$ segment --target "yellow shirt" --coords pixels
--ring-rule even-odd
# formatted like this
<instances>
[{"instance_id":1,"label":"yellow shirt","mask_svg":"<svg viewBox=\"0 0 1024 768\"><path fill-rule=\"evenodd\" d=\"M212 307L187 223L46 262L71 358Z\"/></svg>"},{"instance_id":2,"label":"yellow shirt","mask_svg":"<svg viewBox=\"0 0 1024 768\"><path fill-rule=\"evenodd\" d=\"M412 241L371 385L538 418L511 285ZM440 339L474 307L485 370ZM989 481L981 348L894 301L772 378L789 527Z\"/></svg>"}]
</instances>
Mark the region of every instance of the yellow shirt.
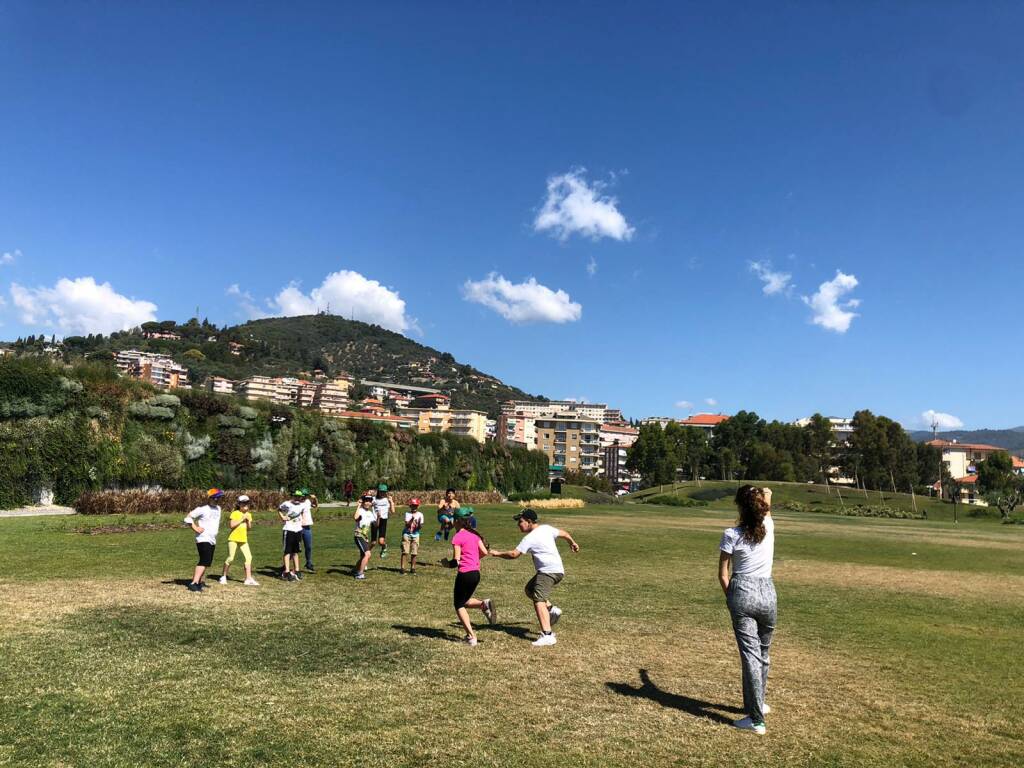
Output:
<instances>
[{"instance_id":1,"label":"yellow shirt","mask_svg":"<svg viewBox=\"0 0 1024 768\"><path fill-rule=\"evenodd\" d=\"M248 528L244 521L252 521L252 516L251 512L244 513L240 510L236 510L231 513L230 518L230 522L240 521L244 522L231 530L228 541L239 543L247 543L247 534Z\"/></svg>"}]
</instances>

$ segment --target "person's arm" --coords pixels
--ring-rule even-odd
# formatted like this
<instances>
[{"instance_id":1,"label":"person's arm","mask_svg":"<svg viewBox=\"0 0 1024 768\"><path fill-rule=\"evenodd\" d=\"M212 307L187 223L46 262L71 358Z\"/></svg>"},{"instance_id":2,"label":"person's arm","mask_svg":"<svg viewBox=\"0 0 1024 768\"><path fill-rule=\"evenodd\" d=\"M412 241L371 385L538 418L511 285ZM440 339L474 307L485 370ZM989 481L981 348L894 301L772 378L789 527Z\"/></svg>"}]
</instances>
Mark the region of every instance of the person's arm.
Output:
<instances>
[{"instance_id":1,"label":"person's arm","mask_svg":"<svg viewBox=\"0 0 1024 768\"><path fill-rule=\"evenodd\" d=\"M202 534L205 529L196 522L196 519L191 512L190 514L185 517L184 522L187 523L196 534Z\"/></svg>"},{"instance_id":2,"label":"person's arm","mask_svg":"<svg viewBox=\"0 0 1024 768\"><path fill-rule=\"evenodd\" d=\"M487 556L490 554L488 548L481 537L476 540L478 541L479 551L482 556Z\"/></svg>"},{"instance_id":3,"label":"person's arm","mask_svg":"<svg viewBox=\"0 0 1024 768\"><path fill-rule=\"evenodd\" d=\"M360 516L360 508L357 508L355 512L354 511L352 520L358 520Z\"/></svg>"},{"instance_id":4,"label":"person's arm","mask_svg":"<svg viewBox=\"0 0 1024 768\"><path fill-rule=\"evenodd\" d=\"M488 553L493 557L512 560L516 559L523 554L517 549L506 551L492 550Z\"/></svg>"},{"instance_id":5,"label":"person's arm","mask_svg":"<svg viewBox=\"0 0 1024 768\"><path fill-rule=\"evenodd\" d=\"M251 512L246 514L245 521L247 528L251 530L253 523L253 517Z\"/></svg>"},{"instance_id":6,"label":"person's arm","mask_svg":"<svg viewBox=\"0 0 1024 768\"><path fill-rule=\"evenodd\" d=\"M236 520L234 520L229 517L229 529L233 530L245 522L244 517Z\"/></svg>"},{"instance_id":7,"label":"person's arm","mask_svg":"<svg viewBox=\"0 0 1024 768\"><path fill-rule=\"evenodd\" d=\"M719 581L723 591L723 593L727 593L730 581L730 565L732 557L731 553L721 551L720 554L718 574Z\"/></svg>"},{"instance_id":8,"label":"person's arm","mask_svg":"<svg viewBox=\"0 0 1024 768\"><path fill-rule=\"evenodd\" d=\"M316 495L314 494L309 494L309 499L311 503L311 506L315 508L318 507L318 499Z\"/></svg>"},{"instance_id":9,"label":"person's arm","mask_svg":"<svg viewBox=\"0 0 1024 768\"><path fill-rule=\"evenodd\" d=\"M578 544L568 532L564 530L558 530L557 537L565 540L568 542L571 549L574 553L578 552L580 548Z\"/></svg>"}]
</instances>

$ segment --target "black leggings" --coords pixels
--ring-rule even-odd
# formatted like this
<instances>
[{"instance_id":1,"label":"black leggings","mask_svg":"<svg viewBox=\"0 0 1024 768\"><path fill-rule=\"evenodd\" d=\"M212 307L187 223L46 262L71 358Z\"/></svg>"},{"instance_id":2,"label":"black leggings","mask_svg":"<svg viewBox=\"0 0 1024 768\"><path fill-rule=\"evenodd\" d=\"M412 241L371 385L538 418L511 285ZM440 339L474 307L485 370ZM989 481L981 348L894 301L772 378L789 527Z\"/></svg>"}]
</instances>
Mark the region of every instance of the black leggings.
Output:
<instances>
[{"instance_id":1,"label":"black leggings","mask_svg":"<svg viewBox=\"0 0 1024 768\"><path fill-rule=\"evenodd\" d=\"M456 577L454 585L454 591L453 602L456 610L465 607L466 603L471 599L480 581L480 571L459 572Z\"/></svg>"},{"instance_id":2,"label":"black leggings","mask_svg":"<svg viewBox=\"0 0 1024 768\"><path fill-rule=\"evenodd\" d=\"M197 542L196 544L198 552L198 566L207 567L211 566L213 561L215 546L214 544L207 542Z\"/></svg>"}]
</instances>

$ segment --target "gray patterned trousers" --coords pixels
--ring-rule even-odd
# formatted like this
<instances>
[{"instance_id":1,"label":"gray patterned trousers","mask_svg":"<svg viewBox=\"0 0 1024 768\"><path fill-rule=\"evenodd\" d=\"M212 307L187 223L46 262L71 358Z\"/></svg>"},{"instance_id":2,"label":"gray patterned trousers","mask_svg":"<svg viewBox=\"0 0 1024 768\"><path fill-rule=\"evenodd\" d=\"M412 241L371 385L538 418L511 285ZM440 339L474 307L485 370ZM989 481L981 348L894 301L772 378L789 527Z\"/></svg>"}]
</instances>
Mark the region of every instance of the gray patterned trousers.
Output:
<instances>
[{"instance_id":1,"label":"gray patterned trousers","mask_svg":"<svg viewBox=\"0 0 1024 768\"><path fill-rule=\"evenodd\" d=\"M727 593L727 603L730 611L741 662L744 709L754 723L764 723L763 707L770 663L769 652L777 616L777 595L771 578L759 578L740 575L731 579Z\"/></svg>"}]
</instances>

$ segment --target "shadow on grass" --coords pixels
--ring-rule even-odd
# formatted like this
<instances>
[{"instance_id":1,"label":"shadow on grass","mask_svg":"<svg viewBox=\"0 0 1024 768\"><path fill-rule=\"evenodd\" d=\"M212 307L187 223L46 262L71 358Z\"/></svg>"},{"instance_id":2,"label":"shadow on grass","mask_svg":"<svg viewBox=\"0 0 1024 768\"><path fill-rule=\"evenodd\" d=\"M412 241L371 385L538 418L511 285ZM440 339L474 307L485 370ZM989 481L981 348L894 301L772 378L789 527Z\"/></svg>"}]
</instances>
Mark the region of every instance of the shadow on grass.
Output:
<instances>
[{"instance_id":1,"label":"shadow on grass","mask_svg":"<svg viewBox=\"0 0 1024 768\"><path fill-rule=\"evenodd\" d=\"M525 622L517 622L515 623L501 623L489 624L485 623L475 626L476 632L490 631L497 632L501 632L520 639L529 639L531 632L526 626L522 626Z\"/></svg>"},{"instance_id":2,"label":"shadow on grass","mask_svg":"<svg viewBox=\"0 0 1024 768\"><path fill-rule=\"evenodd\" d=\"M161 584L168 585L174 585L185 586L189 585L193 581L189 578L174 578L176 579L165 580L161 582Z\"/></svg>"},{"instance_id":3,"label":"shadow on grass","mask_svg":"<svg viewBox=\"0 0 1024 768\"><path fill-rule=\"evenodd\" d=\"M452 641L462 640L460 636L449 633L445 630L432 627L420 627L397 624L392 626L392 628L400 631L409 636L414 637Z\"/></svg>"},{"instance_id":4,"label":"shadow on grass","mask_svg":"<svg viewBox=\"0 0 1024 768\"><path fill-rule=\"evenodd\" d=\"M635 686L625 683L610 682L605 685L612 691L621 695L638 698L646 698L668 708L676 709L696 717L707 719L723 724L732 724L734 719L713 710L743 715L743 710L739 708L705 701L665 691L652 682L647 669L639 669L641 685Z\"/></svg>"}]
</instances>

